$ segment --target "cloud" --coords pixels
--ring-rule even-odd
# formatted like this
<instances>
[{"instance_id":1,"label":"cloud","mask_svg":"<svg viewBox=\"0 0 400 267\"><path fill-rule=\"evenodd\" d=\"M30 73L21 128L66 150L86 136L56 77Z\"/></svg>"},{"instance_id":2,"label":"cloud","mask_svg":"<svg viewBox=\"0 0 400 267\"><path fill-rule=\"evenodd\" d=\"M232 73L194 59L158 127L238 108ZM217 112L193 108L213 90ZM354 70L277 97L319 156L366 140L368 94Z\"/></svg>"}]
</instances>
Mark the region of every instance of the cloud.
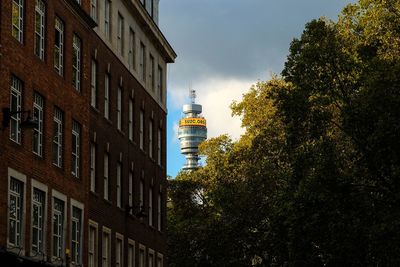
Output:
<instances>
[{"instance_id":1,"label":"cloud","mask_svg":"<svg viewBox=\"0 0 400 267\"><path fill-rule=\"evenodd\" d=\"M234 100L239 101L241 100L243 94L247 92L256 81L257 80L249 80L218 77L213 77L192 85L192 88L195 89L197 94L196 103L203 105L203 116L207 119L208 137L209 138L218 136L222 134L229 134L232 138L237 139L244 133L244 129L241 126L241 121L239 117L232 117L231 114L230 105ZM188 95L188 88L179 88L170 89L170 101L177 113L182 107L182 105L189 102ZM174 123L174 133L175 129L176 125Z\"/></svg>"}]
</instances>

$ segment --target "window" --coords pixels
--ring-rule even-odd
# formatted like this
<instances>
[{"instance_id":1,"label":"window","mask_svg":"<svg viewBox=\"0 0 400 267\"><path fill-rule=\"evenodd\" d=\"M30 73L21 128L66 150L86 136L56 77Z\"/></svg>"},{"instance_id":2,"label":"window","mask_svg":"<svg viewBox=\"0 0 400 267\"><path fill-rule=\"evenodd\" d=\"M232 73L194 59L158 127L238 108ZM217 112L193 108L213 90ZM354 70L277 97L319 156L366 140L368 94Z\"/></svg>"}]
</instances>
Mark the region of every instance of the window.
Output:
<instances>
[{"instance_id":1,"label":"window","mask_svg":"<svg viewBox=\"0 0 400 267\"><path fill-rule=\"evenodd\" d=\"M134 267L135 265L135 244L133 240L128 239L128 262L127 266L130 267Z\"/></svg>"},{"instance_id":2,"label":"window","mask_svg":"<svg viewBox=\"0 0 400 267\"><path fill-rule=\"evenodd\" d=\"M145 251L144 247L141 247L139 250L139 267L145 267Z\"/></svg>"},{"instance_id":3,"label":"window","mask_svg":"<svg viewBox=\"0 0 400 267\"><path fill-rule=\"evenodd\" d=\"M163 102L163 74L162 69L159 65L158 68L158 73L157 88L159 99L159 100Z\"/></svg>"},{"instance_id":4,"label":"window","mask_svg":"<svg viewBox=\"0 0 400 267\"><path fill-rule=\"evenodd\" d=\"M143 210L144 202L144 183L142 179L140 180L139 195L139 202L140 210Z\"/></svg>"},{"instance_id":5,"label":"window","mask_svg":"<svg viewBox=\"0 0 400 267\"><path fill-rule=\"evenodd\" d=\"M140 44L140 58L139 73L142 80L145 81L146 75L146 52L144 44L141 41Z\"/></svg>"},{"instance_id":6,"label":"window","mask_svg":"<svg viewBox=\"0 0 400 267\"><path fill-rule=\"evenodd\" d=\"M160 192L158 194L158 198L157 213L158 225L157 223L158 229L158 231L162 231L162 193Z\"/></svg>"},{"instance_id":7,"label":"window","mask_svg":"<svg viewBox=\"0 0 400 267\"><path fill-rule=\"evenodd\" d=\"M111 230L107 228L103 227L103 231L102 250L102 267L111 267Z\"/></svg>"},{"instance_id":8,"label":"window","mask_svg":"<svg viewBox=\"0 0 400 267\"><path fill-rule=\"evenodd\" d=\"M74 121L72 123L72 144L71 152L72 150L71 165L71 172L74 177L79 178L80 166L80 144L81 126L78 122Z\"/></svg>"},{"instance_id":9,"label":"window","mask_svg":"<svg viewBox=\"0 0 400 267\"><path fill-rule=\"evenodd\" d=\"M157 161L158 165L162 166L162 130L160 129L158 129L157 140Z\"/></svg>"},{"instance_id":10,"label":"window","mask_svg":"<svg viewBox=\"0 0 400 267\"><path fill-rule=\"evenodd\" d=\"M124 19L120 13L118 13L118 20L117 37L117 48L121 56L122 55L123 57L124 53Z\"/></svg>"},{"instance_id":11,"label":"window","mask_svg":"<svg viewBox=\"0 0 400 267\"><path fill-rule=\"evenodd\" d=\"M23 230L24 224L23 220L24 208L24 183L21 181L13 177L10 177L9 184L9 189L8 202L9 200L8 208L9 212L8 233L8 245L11 247L22 248L23 244Z\"/></svg>"},{"instance_id":12,"label":"window","mask_svg":"<svg viewBox=\"0 0 400 267\"><path fill-rule=\"evenodd\" d=\"M40 190L36 188L33 188L32 197L32 218L31 223L32 227L31 231L32 239L32 250L31 252L32 256L41 256L45 254L44 247L44 241L45 241L44 237L45 213L46 208L45 205L45 192Z\"/></svg>"},{"instance_id":13,"label":"window","mask_svg":"<svg viewBox=\"0 0 400 267\"><path fill-rule=\"evenodd\" d=\"M148 222L150 226L153 226L153 187L150 187L149 189L149 193L148 198L149 196L148 209Z\"/></svg>"},{"instance_id":14,"label":"window","mask_svg":"<svg viewBox=\"0 0 400 267\"><path fill-rule=\"evenodd\" d=\"M109 113L110 107L110 76L111 75L107 74L105 76L105 83L104 100L104 115L106 119L109 119L110 115L110 111Z\"/></svg>"},{"instance_id":15,"label":"window","mask_svg":"<svg viewBox=\"0 0 400 267\"><path fill-rule=\"evenodd\" d=\"M22 81L14 76L12 76L11 92L10 103L10 111L12 112L21 111L22 101L22 95L23 85ZM20 126L21 120L21 113L15 113L11 116L10 121L10 139L15 142L19 144L21 143L21 130Z\"/></svg>"},{"instance_id":16,"label":"window","mask_svg":"<svg viewBox=\"0 0 400 267\"><path fill-rule=\"evenodd\" d=\"M122 173L122 166L121 162L118 162L117 165L117 207L122 207Z\"/></svg>"},{"instance_id":17,"label":"window","mask_svg":"<svg viewBox=\"0 0 400 267\"><path fill-rule=\"evenodd\" d=\"M37 93L34 93L33 102L33 117L38 123L38 127L34 128L33 133L33 151L36 155L41 156L42 156L43 150L43 115L44 101L42 96Z\"/></svg>"},{"instance_id":18,"label":"window","mask_svg":"<svg viewBox=\"0 0 400 267\"><path fill-rule=\"evenodd\" d=\"M148 267L154 267L154 251L150 249L149 248L148 257Z\"/></svg>"},{"instance_id":19,"label":"window","mask_svg":"<svg viewBox=\"0 0 400 267\"><path fill-rule=\"evenodd\" d=\"M12 3L12 36L18 40L21 44L23 41L23 28L24 20L23 16L24 12L24 0L13 0Z\"/></svg>"},{"instance_id":20,"label":"window","mask_svg":"<svg viewBox=\"0 0 400 267\"><path fill-rule=\"evenodd\" d=\"M151 89L154 93L155 89L155 63L154 58L151 54L150 56L150 70L149 77L151 85Z\"/></svg>"},{"instance_id":21,"label":"window","mask_svg":"<svg viewBox=\"0 0 400 267\"><path fill-rule=\"evenodd\" d=\"M74 0L79 4L81 4L81 1L79 0Z\"/></svg>"},{"instance_id":22,"label":"window","mask_svg":"<svg viewBox=\"0 0 400 267\"><path fill-rule=\"evenodd\" d=\"M135 69L136 60L135 59L136 55L135 44L135 32L130 27L129 36L129 45L128 58L128 62L129 68L130 70Z\"/></svg>"},{"instance_id":23,"label":"window","mask_svg":"<svg viewBox=\"0 0 400 267\"><path fill-rule=\"evenodd\" d=\"M62 146L63 118L63 113L59 108L55 107L54 109L53 130L53 164L59 167L62 167Z\"/></svg>"},{"instance_id":24,"label":"window","mask_svg":"<svg viewBox=\"0 0 400 267\"><path fill-rule=\"evenodd\" d=\"M143 149L144 141L144 113L141 109L140 113L139 124L140 124L139 127L139 135L140 133L139 139L139 143L140 149L144 150Z\"/></svg>"},{"instance_id":25,"label":"window","mask_svg":"<svg viewBox=\"0 0 400 267\"><path fill-rule=\"evenodd\" d=\"M129 106L128 123L128 130L129 140L133 141L134 137L134 122L133 124L134 113L133 100L131 97L129 100Z\"/></svg>"},{"instance_id":26,"label":"window","mask_svg":"<svg viewBox=\"0 0 400 267\"><path fill-rule=\"evenodd\" d=\"M72 207L71 226L71 261L76 264L80 264L82 261L81 249L82 239L82 210L79 208L74 206Z\"/></svg>"},{"instance_id":27,"label":"window","mask_svg":"<svg viewBox=\"0 0 400 267\"><path fill-rule=\"evenodd\" d=\"M146 0L145 3L145 5L146 9L150 16L152 16L152 8L153 10L152 6L153 0Z\"/></svg>"},{"instance_id":28,"label":"window","mask_svg":"<svg viewBox=\"0 0 400 267\"><path fill-rule=\"evenodd\" d=\"M133 173L131 170L129 173L128 190L128 203L129 207L133 207ZM133 214L133 209L134 208L130 209L130 214Z\"/></svg>"},{"instance_id":29,"label":"window","mask_svg":"<svg viewBox=\"0 0 400 267\"><path fill-rule=\"evenodd\" d=\"M97 0L91 0L91 5L90 14L93 20L97 22L97 15L98 17L97 12L98 12L97 7Z\"/></svg>"},{"instance_id":30,"label":"window","mask_svg":"<svg viewBox=\"0 0 400 267\"><path fill-rule=\"evenodd\" d=\"M64 255L64 232L65 210L65 201L62 200L57 198L53 198L53 241L53 248L52 253L53 257L57 258L58 259L62 259Z\"/></svg>"},{"instance_id":31,"label":"window","mask_svg":"<svg viewBox=\"0 0 400 267\"><path fill-rule=\"evenodd\" d=\"M105 37L109 40L110 40L111 34L111 1L109 0L104 0L104 21L104 29Z\"/></svg>"},{"instance_id":32,"label":"window","mask_svg":"<svg viewBox=\"0 0 400 267\"><path fill-rule=\"evenodd\" d=\"M44 2L41 0L36 0L35 11L35 40L34 45L35 55L39 57L40 59L44 60L45 32L45 7L46 9Z\"/></svg>"},{"instance_id":33,"label":"window","mask_svg":"<svg viewBox=\"0 0 400 267\"><path fill-rule=\"evenodd\" d=\"M109 200L109 157L108 153L105 153L104 156L104 199Z\"/></svg>"},{"instance_id":34,"label":"window","mask_svg":"<svg viewBox=\"0 0 400 267\"><path fill-rule=\"evenodd\" d=\"M81 39L75 34L74 33L73 40L73 49L72 54L73 58L72 67L72 84L74 88L78 91L80 91L80 85L81 65Z\"/></svg>"},{"instance_id":35,"label":"window","mask_svg":"<svg viewBox=\"0 0 400 267\"><path fill-rule=\"evenodd\" d=\"M122 88L120 87L118 87L117 96L117 129L120 130L121 130L122 124Z\"/></svg>"},{"instance_id":36,"label":"window","mask_svg":"<svg viewBox=\"0 0 400 267\"><path fill-rule=\"evenodd\" d=\"M92 60L91 69L91 106L95 107L96 109L97 105L97 62L94 60Z\"/></svg>"},{"instance_id":37,"label":"window","mask_svg":"<svg viewBox=\"0 0 400 267\"><path fill-rule=\"evenodd\" d=\"M97 191L96 190L96 144L92 143L91 142L90 151L90 190L93 192Z\"/></svg>"},{"instance_id":38,"label":"window","mask_svg":"<svg viewBox=\"0 0 400 267\"><path fill-rule=\"evenodd\" d=\"M157 258L157 267L163 267L163 255L158 253Z\"/></svg>"},{"instance_id":39,"label":"window","mask_svg":"<svg viewBox=\"0 0 400 267\"><path fill-rule=\"evenodd\" d=\"M118 267L122 267L123 265L123 248L124 250L123 243L123 236L117 233L116 235L115 252L115 266Z\"/></svg>"},{"instance_id":40,"label":"window","mask_svg":"<svg viewBox=\"0 0 400 267\"><path fill-rule=\"evenodd\" d=\"M63 74L63 62L64 42L64 23L57 16L55 19L55 29L54 50L54 67L57 73L62 76Z\"/></svg>"},{"instance_id":41,"label":"window","mask_svg":"<svg viewBox=\"0 0 400 267\"><path fill-rule=\"evenodd\" d=\"M88 251L88 266L90 267L94 267L98 266L97 263L97 257L98 237L98 227L97 223L93 222L94 221L89 220L89 232Z\"/></svg>"},{"instance_id":42,"label":"window","mask_svg":"<svg viewBox=\"0 0 400 267\"><path fill-rule=\"evenodd\" d=\"M149 134L148 132L149 136L149 157L152 158L153 158L153 120L150 120L149 123Z\"/></svg>"}]
</instances>

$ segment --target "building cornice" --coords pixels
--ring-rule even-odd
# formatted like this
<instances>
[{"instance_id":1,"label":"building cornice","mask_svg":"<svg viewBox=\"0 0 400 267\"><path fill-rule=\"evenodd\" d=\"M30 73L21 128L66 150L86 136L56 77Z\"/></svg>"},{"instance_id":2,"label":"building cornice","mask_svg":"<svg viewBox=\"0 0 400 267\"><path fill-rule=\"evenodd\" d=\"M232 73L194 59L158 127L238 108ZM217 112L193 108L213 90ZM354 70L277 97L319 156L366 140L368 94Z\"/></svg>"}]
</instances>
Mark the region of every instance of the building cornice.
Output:
<instances>
[{"instance_id":1,"label":"building cornice","mask_svg":"<svg viewBox=\"0 0 400 267\"><path fill-rule=\"evenodd\" d=\"M81 5L75 1L73 0L64 0L62 1L61 1L72 13L76 15L79 21L85 26L90 28L94 28L98 25L97 24L84 9L82 9Z\"/></svg>"},{"instance_id":2,"label":"building cornice","mask_svg":"<svg viewBox=\"0 0 400 267\"><path fill-rule=\"evenodd\" d=\"M150 38L154 43L161 53L167 63L174 63L175 59L177 55L157 25L145 9L143 5L137 0L122 0L130 10L134 16L138 21L139 26L143 29L144 32L147 33Z\"/></svg>"}]
</instances>

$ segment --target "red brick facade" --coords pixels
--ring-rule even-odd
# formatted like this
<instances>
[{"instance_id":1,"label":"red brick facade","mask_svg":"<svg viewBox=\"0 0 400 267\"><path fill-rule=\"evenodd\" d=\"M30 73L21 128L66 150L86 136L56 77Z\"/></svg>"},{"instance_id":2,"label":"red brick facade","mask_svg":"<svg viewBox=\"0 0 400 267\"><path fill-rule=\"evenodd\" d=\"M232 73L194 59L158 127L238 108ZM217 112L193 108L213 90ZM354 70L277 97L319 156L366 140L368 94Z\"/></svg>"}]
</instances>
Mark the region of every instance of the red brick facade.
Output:
<instances>
[{"instance_id":1,"label":"red brick facade","mask_svg":"<svg viewBox=\"0 0 400 267\"><path fill-rule=\"evenodd\" d=\"M19 0L9 0L0 2L0 108L10 108L12 82L14 77L22 81L21 110L33 111L33 95L38 92L44 100L43 111L43 152L41 157L32 152L33 129L21 129L21 140L20 145L10 139L10 126L0 129L0 260L7 255L16 255L22 258L19 262L30 262L25 266L42 263L52 266L79 265L89 266L89 221L97 224L96 245L94 266L102 266L103 254L103 227L111 230L110 266L116 266L116 234L123 237L122 266L128 266L128 243L133 240L135 251L135 266L139 266L139 248L144 248L146 265L151 251L155 258L154 267L157 263L157 255L162 255L166 267L166 238L164 233L166 204L166 111L132 74L114 53L94 31L95 23L89 16L90 0L82 0L80 6L72 0L43 0L46 8L45 18L44 61L34 54L35 30L35 1L25 0L23 4L23 18L22 43L12 35L12 3ZM22 240L18 246L10 245L10 219L15 208L10 201L10 181L15 175L23 185L20 235ZM33 253L33 216L33 191L36 184L45 194L41 247L40 253ZM59 195L65 196L62 252L59 260L54 257L54 199ZM64 21L64 42L63 74L59 75L54 68L55 16ZM62 164L59 168L53 164L54 144L54 110L55 106L63 112L62 125ZM73 35L78 35L81 41L80 74L80 92L72 86L73 72ZM73 146L72 121L78 122L80 126L79 143L79 178L71 174ZM72 212L74 207L81 209L82 213L78 256L74 254ZM91 107L91 69L92 59L97 63L97 107ZM106 72L110 78L110 119L104 117L104 86ZM109 154L109 200L104 199L104 152ZM91 144L96 146L95 190L91 193ZM122 90L122 129L117 130L117 90L120 86ZM117 162L122 165L121 198L121 207L117 207ZM139 114L142 109L144 116L144 149L139 149ZM128 137L129 103L131 98L133 102L133 141ZM146 217L134 216L140 208L140 180L144 183L143 207ZM153 157L149 156L149 121L153 121ZM149 226L149 188L153 188L152 211L153 225ZM161 134L161 163L158 162L157 140L159 129ZM161 199L161 226L158 225L158 197L160 193ZM133 207L128 206L129 190L133 193ZM128 190L130 171L133 175L133 189ZM175 58L165 58L165 62L172 62ZM28 114L21 114L22 122ZM0 112L0 122L5 115Z\"/></svg>"}]
</instances>

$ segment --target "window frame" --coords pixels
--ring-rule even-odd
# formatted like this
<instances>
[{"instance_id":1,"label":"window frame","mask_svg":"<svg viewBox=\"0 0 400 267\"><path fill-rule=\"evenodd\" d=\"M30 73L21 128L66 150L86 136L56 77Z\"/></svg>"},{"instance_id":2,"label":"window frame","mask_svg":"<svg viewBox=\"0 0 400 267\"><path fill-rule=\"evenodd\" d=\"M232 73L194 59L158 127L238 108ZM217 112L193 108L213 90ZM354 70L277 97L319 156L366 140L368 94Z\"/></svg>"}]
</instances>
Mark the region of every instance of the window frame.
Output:
<instances>
[{"instance_id":1,"label":"window frame","mask_svg":"<svg viewBox=\"0 0 400 267\"><path fill-rule=\"evenodd\" d=\"M81 39L78 35L74 33L73 35L72 42L72 85L79 93L81 90L81 76L82 48L82 41Z\"/></svg>"},{"instance_id":2,"label":"window frame","mask_svg":"<svg viewBox=\"0 0 400 267\"><path fill-rule=\"evenodd\" d=\"M12 36L19 42L22 44L24 40L23 36L24 28L24 9L25 1L23 0L12 0L11 17L11 24L12 28L11 31ZM18 11L18 15L14 18L14 9ZM17 21L17 24L13 23Z\"/></svg>"},{"instance_id":3,"label":"window frame","mask_svg":"<svg viewBox=\"0 0 400 267\"><path fill-rule=\"evenodd\" d=\"M90 144L90 191L92 192L96 192L96 165L97 157L96 150L97 152L97 147L96 143L92 142Z\"/></svg>"},{"instance_id":4,"label":"window frame","mask_svg":"<svg viewBox=\"0 0 400 267\"><path fill-rule=\"evenodd\" d=\"M32 143L32 152L38 156L41 157L43 156L43 126L44 120L43 122L44 106L44 100L43 96L36 92L34 92L33 97L33 118L37 120L38 123L38 127L33 128Z\"/></svg>"},{"instance_id":5,"label":"window frame","mask_svg":"<svg viewBox=\"0 0 400 267\"><path fill-rule=\"evenodd\" d=\"M46 14L46 7L45 3L41 0L35 0L35 16L34 47L35 55L41 59L42 60L44 60L45 54L45 36ZM38 21L37 17L39 17L40 24L39 26L40 32L36 32L38 28L36 24ZM39 51L36 50L39 49Z\"/></svg>"},{"instance_id":6,"label":"window frame","mask_svg":"<svg viewBox=\"0 0 400 267\"><path fill-rule=\"evenodd\" d=\"M9 138L17 144L21 144L22 135L21 130L21 123L22 115L20 112L22 109L22 96L24 88L24 84L23 81L14 75L11 76L10 103L10 111L14 113L10 117L10 131ZM15 100L16 107L14 107L13 100L14 98ZM16 111L17 113L13 112Z\"/></svg>"},{"instance_id":7,"label":"window frame","mask_svg":"<svg viewBox=\"0 0 400 267\"><path fill-rule=\"evenodd\" d=\"M73 199L71 199L70 222L70 231L71 237L70 241L71 255L70 254L71 263L77 265L82 264L83 260L83 252L84 222L84 205L81 203ZM73 229L75 223L80 228L75 233L79 233L78 239L74 234ZM80 217L78 221L76 217L74 217L74 209L76 209L80 211ZM75 250L73 249L75 243ZM75 252L75 256L74 258L74 254Z\"/></svg>"},{"instance_id":8,"label":"window frame","mask_svg":"<svg viewBox=\"0 0 400 267\"><path fill-rule=\"evenodd\" d=\"M55 31L59 32L59 45L56 44L56 37L55 35L54 42L54 68L59 75L63 77L64 65L64 61L63 63L64 57L64 33L65 25L63 20L62 20L57 16L56 15L54 21L55 25L54 27ZM56 62L58 62L58 66L57 67Z\"/></svg>"},{"instance_id":9,"label":"window frame","mask_svg":"<svg viewBox=\"0 0 400 267\"><path fill-rule=\"evenodd\" d=\"M109 202L110 198L110 181L109 177L110 173L109 162L110 164L109 153L107 152L104 153L103 170L103 193L104 199L108 200Z\"/></svg>"},{"instance_id":10,"label":"window frame","mask_svg":"<svg viewBox=\"0 0 400 267\"><path fill-rule=\"evenodd\" d=\"M32 257L36 257L40 258L46 255L46 243L47 237L46 239L47 227L47 201L48 191L47 186L33 179L31 181L31 225L30 227L31 231L30 254ZM34 225L35 220L34 218L35 214L34 210L35 204L40 209L41 205L41 217L39 211L38 215L38 225ZM37 229L38 234L37 239L37 249L35 252L34 235L34 229ZM39 200L35 200L35 192L42 194L43 199L41 204ZM41 218L41 222L39 221Z\"/></svg>"},{"instance_id":11,"label":"window frame","mask_svg":"<svg viewBox=\"0 0 400 267\"><path fill-rule=\"evenodd\" d=\"M99 245L98 238L98 223L89 219L88 228L88 267L94 267L98 266L98 243ZM92 230L94 230L94 237L91 241ZM93 262L91 262L91 261L91 256L92 254ZM92 243L93 240L93 244Z\"/></svg>"},{"instance_id":12,"label":"window frame","mask_svg":"<svg viewBox=\"0 0 400 267\"><path fill-rule=\"evenodd\" d=\"M92 107L97 108L97 97L98 99L97 90L98 92L97 85L97 64L96 60L92 59L91 64L91 105Z\"/></svg>"},{"instance_id":13,"label":"window frame","mask_svg":"<svg viewBox=\"0 0 400 267\"><path fill-rule=\"evenodd\" d=\"M111 246L112 248L111 241L111 229L107 228L108 227L103 226L102 231L102 267L111 267ZM105 236L107 236L108 240L107 247L105 247ZM106 253L107 257L104 257Z\"/></svg>"},{"instance_id":14,"label":"window frame","mask_svg":"<svg viewBox=\"0 0 400 267\"><path fill-rule=\"evenodd\" d=\"M51 241L52 245L51 250L51 256L54 262L62 262L65 258L66 236L67 216L67 197L64 195L53 189L52 192L52 236ZM57 223L57 234L54 228L55 224L55 220L56 216L61 219L59 223ZM59 206L62 207L62 210L56 210L56 201L63 203ZM54 250L55 246L55 241L56 237L58 242L57 247L58 250L56 255Z\"/></svg>"},{"instance_id":15,"label":"window frame","mask_svg":"<svg viewBox=\"0 0 400 267\"><path fill-rule=\"evenodd\" d=\"M52 157L52 164L58 167L61 168L63 167L63 152L62 148L63 144L63 126L64 114L62 110L57 107L54 107L53 122L53 128ZM54 157L55 149L56 147L57 159L54 158ZM57 127L57 134L55 131L55 127ZM57 136L54 135L56 134Z\"/></svg>"},{"instance_id":16,"label":"window frame","mask_svg":"<svg viewBox=\"0 0 400 267\"><path fill-rule=\"evenodd\" d=\"M73 120L72 119L71 136L71 174L76 178L80 178L80 168L81 148L81 138L82 126L77 121Z\"/></svg>"}]
</instances>

